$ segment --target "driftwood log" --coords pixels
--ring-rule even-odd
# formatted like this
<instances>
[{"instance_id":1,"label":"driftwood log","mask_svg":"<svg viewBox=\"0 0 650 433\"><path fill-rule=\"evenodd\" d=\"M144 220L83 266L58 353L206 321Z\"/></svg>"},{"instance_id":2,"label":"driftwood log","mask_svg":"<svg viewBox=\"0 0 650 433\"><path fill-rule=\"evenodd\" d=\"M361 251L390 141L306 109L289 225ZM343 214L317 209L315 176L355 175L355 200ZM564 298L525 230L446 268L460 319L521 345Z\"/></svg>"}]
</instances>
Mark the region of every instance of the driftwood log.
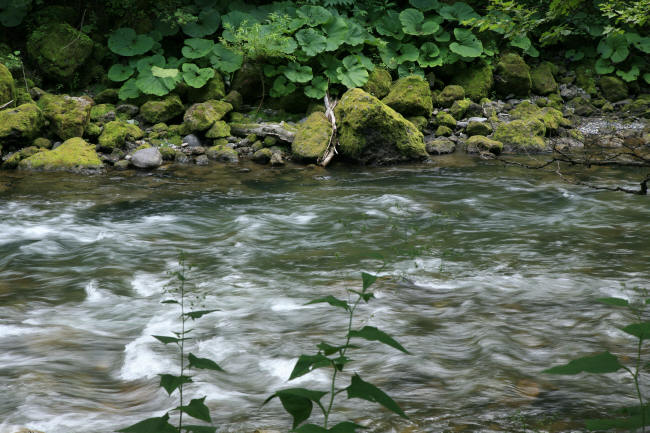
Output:
<instances>
[{"instance_id":1,"label":"driftwood log","mask_svg":"<svg viewBox=\"0 0 650 433\"><path fill-rule=\"evenodd\" d=\"M325 114L327 118L331 123L332 127L332 131L330 137L327 149L322 156L318 159L318 164L325 167L330 163L333 157L337 154L336 147L337 142L336 137L337 130L336 123L336 118L334 113L334 109L338 101L330 101L329 96L325 95L324 99L324 103L326 110Z\"/></svg>"},{"instance_id":2,"label":"driftwood log","mask_svg":"<svg viewBox=\"0 0 650 433\"><path fill-rule=\"evenodd\" d=\"M296 133L293 127L292 127L283 122L279 123L264 123L230 124L232 134L236 136L245 137L250 134L254 134L260 136L272 136L277 138L282 141L289 143L293 142Z\"/></svg>"}]
</instances>

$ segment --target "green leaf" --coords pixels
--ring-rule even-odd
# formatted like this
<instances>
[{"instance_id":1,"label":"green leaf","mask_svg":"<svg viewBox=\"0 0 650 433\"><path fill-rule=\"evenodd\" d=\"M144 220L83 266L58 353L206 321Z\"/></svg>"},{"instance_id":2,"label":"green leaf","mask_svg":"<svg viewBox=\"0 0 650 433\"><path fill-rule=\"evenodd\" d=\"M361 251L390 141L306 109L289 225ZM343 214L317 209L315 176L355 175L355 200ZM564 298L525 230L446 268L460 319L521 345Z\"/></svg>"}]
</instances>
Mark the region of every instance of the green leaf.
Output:
<instances>
[{"instance_id":1,"label":"green leaf","mask_svg":"<svg viewBox=\"0 0 650 433\"><path fill-rule=\"evenodd\" d=\"M192 63L185 63L182 67L184 81L190 86L194 88L200 88L207 84L207 83L215 74L215 70L211 68L200 68L196 65ZM200 313L207 314L216 310L212 310L207 312L197 312L187 313L188 316L194 319L199 317L193 317L189 314L195 314Z\"/></svg>"},{"instance_id":2,"label":"green leaf","mask_svg":"<svg viewBox=\"0 0 650 433\"><path fill-rule=\"evenodd\" d=\"M327 39L319 32L311 28L303 29L297 32L295 36L302 48L308 56L313 57L327 49Z\"/></svg>"},{"instance_id":3,"label":"green leaf","mask_svg":"<svg viewBox=\"0 0 650 433\"><path fill-rule=\"evenodd\" d=\"M213 41L205 39L195 38L189 38L184 41L185 45L182 49L183 56L189 59L197 59L202 58L206 56L211 53L215 45Z\"/></svg>"},{"instance_id":4,"label":"green leaf","mask_svg":"<svg viewBox=\"0 0 650 433\"><path fill-rule=\"evenodd\" d=\"M650 54L650 37L640 37L639 39L632 42L632 45L639 50L647 54Z\"/></svg>"},{"instance_id":5,"label":"green leaf","mask_svg":"<svg viewBox=\"0 0 650 433\"><path fill-rule=\"evenodd\" d=\"M369 326L364 326L360 331L351 330L348 335L353 338L356 337L365 339L371 341L378 341L388 345L409 355L409 352L395 340L389 335L375 327Z\"/></svg>"},{"instance_id":6,"label":"green leaf","mask_svg":"<svg viewBox=\"0 0 650 433\"><path fill-rule=\"evenodd\" d=\"M155 43L154 39L146 35L138 35L133 28L119 28L111 34L108 40L108 46L111 51L122 56L133 56L145 54L152 49Z\"/></svg>"},{"instance_id":7,"label":"green leaf","mask_svg":"<svg viewBox=\"0 0 650 433\"><path fill-rule=\"evenodd\" d=\"M439 14L444 18L450 21L456 21L461 23L468 20L481 17L466 3L462 2L457 2L452 5L445 5L439 10Z\"/></svg>"},{"instance_id":8,"label":"green leaf","mask_svg":"<svg viewBox=\"0 0 650 433\"><path fill-rule=\"evenodd\" d=\"M275 397L279 398L283 407L293 418L293 430L301 423L308 419L311 414L313 407L313 402L319 402L322 397L328 393L326 392L308 390L303 388L291 388L278 391L267 399L263 404L267 403Z\"/></svg>"},{"instance_id":9,"label":"green leaf","mask_svg":"<svg viewBox=\"0 0 650 433\"><path fill-rule=\"evenodd\" d=\"M453 52L463 57L469 57L471 58L480 56L483 51L483 47L481 41L477 39L471 31L467 29L457 28L454 31L454 35L457 41L450 44L449 49Z\"/></svg>"},{"instance_id":10,"label":"green leaf","mask_svg":"<svg viewBox=\"0 0 650 433\"><path fill-rule=\"evenodd\" d=\"M196 425L183 425L183 430L184 430L188 433L215 433L217 429L217 427Z\"/></svg>"},{"instance_id":11,"label":"green leaf","mask_svg":"<svg viewBox=\"0 0 650 433\"><path fill-rule=\"evenodd\" d=\"M646 405L644 409L638 406L631 408L626 408L620 412L627 418L621 418L591 419L585 420L585 424L588 430L596 430L601 431L614 429L631 431L635 431L644 426L644 418L641 413L642 409L645 413L645 426L647 426L647 420L650 420L650 406Z\"/></svg>"},{"instance_id":12,"label":"green leaf","mask_svg":"<svg viewBox=\"0 0 650 433\"><path fill-rule=\"evenodd\" d=\"M644 73L643 76L644 79L647 84L650 84L650 73Z\"/></svg>"},{"instance_id":13,"label":"green leaf","mask_svg":"<svg viewBox=\"0 0 650 433\"><path fill-rule=\"evenodd\" d=\"M164 336L152 335L152 336L161 342L166 345L172 343L177 343L181 341L179 338L173 337Z\"/></svg>"},{"instance_id":14,"label":"green leaf","mask_svg":"<svg viewBox=\"0 0 650 433\"><path fill-rule=\"evenodd\" d=\"M367 70L363 65L358 56L352 55L348 55L342 61L342 65L337 70L337 76L342 84L349 88L361 87L367 82L369 75Z\"/></svg>"},{"instance_id":15,"label":"green leaf","mask_svg":"<svg viewBox=\"0 0 650 433\"><path fill-rule=\"evenodd\" d=\"M362 289L364 293L378 278L377 276L362 272L361 277L362 275Z\"/></svg>"},{"instance_id":16,"label":"green leaf","mask_svg":"<svg viewBox=\"0 0 650 433\"><path fill-rule=\"evenodd\" d=\"M613 72L615 68L608 59L599 58L595 63L594 68L597 74L604 75L609 74ZM596 300L600 302L607 303L601 300ZM610 303L611 306L615 304ZM610 299L615 299L614 297Z\"/></svg>"},{"instance_id":17,"label":"green leaf","mask_svg":"<svg viewBox=\"0 0 650 433\"><path fill-rule=\"evenodd\" d=\"M374 296L373 292L362 292L354 290L351 290L351 292L356 294L360 296L366 303L371 299L375 297Z\"/></svg>"},{"instance_id":18,"label":"green leaf","mask_svg":"<svg viewBox=\"0 0 650 433\"><path fill-rule=\"evenodd\" d=\"M617 75L623 79L624 81L629 82L635 81L638 77L640 73L640 70L638 66L632 66L630 70L629 71L619 70L616 71L616 75Z\"/></svg>"},{"instance_id":19,"label":"green leaf","mask_svg":"<svg viewBox=\"0 0 650 433\"><path fill-rule=\"evenodd\" d=\"M176 376L168 374L160 374L160 386L164 388L168 393L170 395L177 389L184 384L193 382L192 381L191 377L187 376Z\"/></svg>"},{"instance_id":20,"label":"green leaf","mask_svg":"<svg viewBox=\"0 0 650 433\"><path fill-rule=\"evenodd\" d=\"M323 352L326 356L328 356L337 352L347 347L348 348L359 348L359 346L349 344L345 346L337 346L329 345L331 344L324 342L322 342L317 345L317 348Z\"/></svg>"},{"instance_id":21,"label":"green leaf","mask_svg":"<svg viewBox=\"0 0 650 433\"><path fill-rule=\"evenodd\" d=\"M535 47L536 46L531 45L531 46L527 48L524 52L524 54L526 54L530 56L535 58L539 57L540 53ZM485 51L483 52L487 54L487 51L483 50Z\"/></svg>"},{"instance_id":22,"label":"green leaf","mask_svg":"<svg viewBox=\"0 0 650 433\"><path fill-rule=\"evenodd\" d=\"M566 58L572 61L578 61L584 58L585 55L583 51L572 49L565 51L565 58Z\"/></svg>"},{"instance_id":23,"label":"green leaf","mask_svg":"<svg viewBox=\"0 0 650 433\"><path fill-rule=\"evenodd\" d=\"M409 0L409 3L414 7L424 12L435 10L439 9L440 5L438 1L436 0Z\"/></svg>"},{"instance_id":24,"label":"green leaf","mask_svg":"<svg viewBox=\"0 0 650 433\"><path fill-rule=\"evenodd\" d=\"M420 47L420 51L419 56L417 60L418 64L422 67L431 67L442 66L442 59L439 55L440 51L438 47L435 43L431 42L426 42Z\"/></svg>"},{"instance_id":25,"label":"green leaf","mask_svg":"<svg viewBox=\"0 0 650 433\"><path fill-rule=\"evenodd\" d=\"M215 362L207 358L201 358L197 357L191 353L190 353L188 357L189 365L190 368L202 369L206 369L211 370L224 372L224 370Z\"/></svg>"},{"instance_id":26,"label":"green leaf","mask_svg":"<svg viewBox=\"0 0 650 433\"><path fill-rule=\"evenodd\" d=\"M328 296L320 298L308 302L304 305L308 305L320 303L327 303L335 307L341 308L347 311L350 309L348 303L345 301L337 298L329 294Z\"/></svg>"},{"instance_id":27,"label":"green leaf","mask_svg":"<svg viewBox=\"0 0 650 433\"><path fill-rule=\"evenodd\" d=\"M151 70L153 66L164 67L166 62L165 63L165 58L161 55L154 55L152 56L144 57L137 60L136 65L137 70L142 74L151 74Z\"/></svg>"},{"instance_id":28,"label":"green leaf","mask_svg":"<svg viewBox=\"0 0 650 433\"><path fill-rule=\"evenodd\" d=\"M295 84L288 81L284 75L282 75L277 77L274 81L273 85L269 92L271 97L278 98L288 95L294 92L297 88Z\"/></svg>"},{"instance_id":29,"label":"green leaf","mask_svg":"<svg viewBox=\"0 0 650 433\"><path fill-rule=\"evenodd\" d=\"M531 46L531 40L525 35L518 35L511 40L510 45L521 49L525 51L529 49Z\"/></svg>"},{"instance_id":30,"label":"green leaf","mask_svg":"<svg viewBox=\"0 0 650 433\"><path fill-rule=\"evenodd\" d=\"M640 323L637 323L626 326L621 329L627 333L636 337L643 341L644 340L650 338L650 322L644 322Z\"/></svg>"},{"instance_id":31,"label":"green leaf","mask_svg":"<svg viewBox=\"0 0 650 433\"><path fill-rule=\"evenodd\" d=\"M121 82L125 81L131 77L134 72L134 68L130 66L126 65L119 64L115 64L111 66L108 72L108 78L112 81L117 82Z\"/></svg>"},{"instance_id":32,"label":"green leaf","mask_svg":"<svg viewBox=\"0 0 650 433\"><path fill-rule=\"evenodd\" d=\"M609 297L605 298L600 298L596 299L596 303L597 302L608 305L621 307L625 307L629 306L629 302L625 299L614 297ZM596 71L600 74L601 72Z\"/></svg>"},{"instance_id":33,"label":"green leaf","mask_svg":"<svg viewBox=\"0 0 650 433\"><path fill-rule=\"evenodd\" d=\"M154 77L161 78L170 78L174 79L178 77L179 72L178 69L174 68L162 68L155 65L151 67L151 73Z\"/></svg>"},{"instance_id":34,"label":"green leaf","mask_svg":"<svg viewBox=\"0 0 650 433\"><path fill-rule=\"evenodd\" d=\"M325 25L323 26L323 30L326 36L326 51L334 51L340 47L346 40L349 31L347 21L341 17L337 16Z\"/></svg>"},{"instance_id":35,"label":"green leaf","mask_svg":"<svg viewBox=\"0 0 650 433\"><path fill-rule=\"evenodd\" d=\"M309 373L314 370L320 368L330 366L331 364L330 360L326 357L320 354L315 355L300 355L289 378L291 380Z\"/></svg>"},{"instance_id":36,"label":"green leaf","mask_svg":"<svg viewBox=\"0 0 650 433\"><path fill-rule=\"evenodd\" d=\"M363 26L353 20L349 20L347 24L348 26L348 33L345 41L348 45L352 46L356 46L364 43L371 38L370 36Z\"/></svg>"},{"instance_id":37,"label":"green leaf","mask_svg":"<svg viewBox=\"0 0 650 433\"><path fill-rule=\"evenodd\" d=\"M323 7L319 6L304 5L306 6L302 6L296 10L297 15L305 20L308 25L312 27L324 24L329 22L332 18L332 13Z\"/></svg>"},{"instance_id":38,"label":"green leaf","mask_svg":"<svg viewBox=\"0 0 650 433\"><path fill-rule=\"evenodd\" d=\"M553 374L560 374L573 375L583 372L599 374L609 373L617 371L623 367L615 356L608 352L604 352L599 354L580 358L569 362L568 364L551 368L543 371L544 373Z\"/></svg>"},{"instance_id":39,"label":"green leaf","mask_svg":"<svg viewBox=\"0 0 650 433\"><path fill-rule=\"evenodd\" d=\"M405 36L402 30L402 26L399 18L399 14L395 11L389 10L381 17L375 25L378 34L384 36L388 36L397 40L402 40Z\"/></svg>"},{"instance_id":40,"label":"green leaf","mask_svg":"<svg viewBox=\"0 0 650 433\"><path fill-rule=\"evenodd\" d=\"M131 78L124 83L118 92L118 96L120 100L124 100L133 99L138 97L142 94L136 84L136 78Z\"/></svg>"},{"instance_id":41,"label":"green leaf","mask_svg":"<svg viewBox=\"0 0 650 433\"><path fill-rule=\"evenodd\" d=\"M348 398L357 398L366 400L371 402L375 402L381 405L404 418L408 418L401 408L397 404L394 400L381 390L375 386L362 380L356 373L352 378L350 386L348 386L347 391Z\"/></svg>"},{"instance_id":42,"label":"green leaf","mask_svg":"<svg viewBox=\"0 0 650 433\"><path fill-rule=\"evenodd\" d=\"M283 73L286 78L292 82L303 83L310 81L313 77L312 69L308 66L303 66L296 62L291 62L286 68Z\"/></svg>"},{"instance_id":43,"label":"green leaf","mask_svg":"<svg viewBox=\"0 0 650 433\"><path fill-rule=\"evenodd\" d=\"M169 414L166 414L162 417L158 417L146 419L133 425L123 429L117 430L117 432L124 433L178 433L177 428L168 423Z\"/></svg>"},{"instance_id":44,"label":"green leaf","mask_svg":"<svg viewBox=\"0 0 650 433\"><path fill-rule=\"evenodd\" d=\"M201 10L198 16L198 20L195 22L188 23L182 26L183 32L189 36L195 38L202 38L206 36L211 35L217 31L221 22L221 17L217 10L210 8L206 8Z\"/></svg>"},{"instance_id":45,"label":"green leaf","mask_svg":"<svg viewBox=\"0 0 650 433\"><path fill-rule=\"evenodd\" d=\"M311 98L316 99L320 99L324 98L327 93L328 87L328 81L325 77L317 76L312 79L311 84L306 86L304 90L305 95Z\"/></svg>"},{"instance_id":46,"label":"green leaf","mask_svg":"<svg viewBox=\"0 0 650 433\"><path fill-rule=\"evenodd\" d=\"M447 31L443 30L434 35L434 37L435 41L440 42L449 42L451 39L451 34Z\"/></svg>"},{"instance_id":47,"label":"green leaf","mask_svg":"<svg viewBox=\"0 0 650 433\"><path fill-rule=\"evenodd\" d=\"M605 59L610 59L614 63L619 63L626 59L629 54L628 41L623 35L615 34L614 35L610 35L600 41L597 48L597 52Z\"/></svg>"},{"instance_id":48,"label":"green leaf","mask_svg":"<svg viewBox=\"0 0 650 433\"><path fill-rule=\"evenodd\" d=\"M175 408L185 413L194 418L207 422L211 422L210 412L208 407L204 404L206 397L199 399L192 399L189 404L190 405L182 406Z\"/></svg>"},{"instance_id":49,"label":"green leaf","mask_svg":"<svg viewBox=\"0 0 650 433\"><path fill-rule=\"evenodd\" d=\"M212 51L213 54L210 59L212 66L225 73L232 73L240 69L243 62L243 57L241 54L231 50L222 44L216 44Z\"/></svg>"},{"instance_id":50,"label":"green leaf","mask_svg":"<svg viewBox=\"0 0 650 433\"><path fill-rule=\"evenodd\" d=\"M412 44L402 44L399 50L399 54L396 59L398 65L402 64L406 62L413 62L419 60L420 52L416 46Z\"/></svg>"},{"instance_id":51,"label":"green leaf","mask_svg":"<svg viewBox=\"0 0 650 433\"><path fill-rule=\"evenodd\" d=\"M185 317L186 316L192 319L198 319L205 315L218 311L219 310L214 309L212 310L201 310L185 313Z\"/></svg>"},{"instance_id":52,"label":"green leaf","mask_svg":"<svg viewBox=\"0 0 650 433\"><path fill-rule=\"evenodd\" d=\"M408 8L399 13L399 19L402 25L402 29L404 33L412 35L430 35L436 33L440 28L439 23L441 22L436 18L428 18L425 20L424 14L419 10L411 8Z\"/></svg>"},{"instance_id":53,"label":"green leaf","mask_svg":"<svg viewBox=\"0 0 650 433\"><path fill-rule=\"evenodd\" d=\"M172 78L160 78L155 76L151 73L139 75L136 81L136 85L139 90L144 93L159 96L163 96L169 94L170 91L174 89L178 81Z\"/></svg>"}]
</instances>

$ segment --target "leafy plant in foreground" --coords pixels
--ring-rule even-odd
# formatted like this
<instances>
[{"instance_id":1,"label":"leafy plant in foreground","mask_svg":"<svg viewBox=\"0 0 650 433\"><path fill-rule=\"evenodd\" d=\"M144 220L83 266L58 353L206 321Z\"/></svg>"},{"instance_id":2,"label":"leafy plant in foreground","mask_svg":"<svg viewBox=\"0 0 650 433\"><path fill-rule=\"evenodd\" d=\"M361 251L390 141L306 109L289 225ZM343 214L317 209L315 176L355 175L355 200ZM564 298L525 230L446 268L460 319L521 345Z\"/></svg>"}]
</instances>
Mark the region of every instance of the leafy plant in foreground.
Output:
<instances>
[{"instance_id":1,"label":"leafy plant in foreground","mask_svg":"<svg viewBox=\"0 0 650 433\"><path fill-rule=\"evenodd\" d=\"M188 296L186 286L186 271L190 270L191 266L186 265L184 254L180 252L179 259L179 269L171 274L178 280L178 300L174 299L163 300L163 304L176 304L180 307L181 330L173 332L174 337L154 335L157 340L165 345L174 343L179 349L179 358L180 370L179 375L165 374L160 375L160 387L164 388L170 396L177 390L179 394L179 406L167 412L161 417L149 418L123 429L117 432L130 433L214 433L217 428L207 425L187 425L183 423L183 414L202 421L212 423L209 409L205 404L206 397L192 399L188 404L184 405L184 385L192 382L192 377L189 373L192 368L219 371L224 371L218 364L207 358L199 358L190 352L185 360L185 342L192 339L186 336L193 330L186 328L187 319L196 320L217 310L186 311L186 305ZM178 411L178 425L174 426L169 421L170 413Z\"/></svg>"},{"instance_id":2,"label":"leafy plant in foreground","mask_svg":"<svg viewBox=\"0 0 650 433\"><path fill-rule=\"evenodd\" d=\"M634 382L639 406L632 408L626 408L620 411L624 418L615 418L593 419L586 421L586 427L590 430L603 430L617 428L633 430L641 428L644 433L650 417L650 407L644 401L640 385L640 375L644 366L642 360L642 349L644 341L650 338L650 322L643 317L647 306L650 302L650 295L647 290L636 288L634 290L642 297L642 301L631 302L625 299L613 297L596 299L600 303L629 310L636 317L636 322L625 326L620 330L637 338L636 355L631 367L624 365L619 358L607 351L593 355L583 357L570 361L567 365L558 366L545 370L544 373L563 375L575 375L583 372L598 374L612 373L623 370L630 374Z\"/></svg>"},{"instance_id":3,"label":"leafy plant in foreground","mask_svg":"<svg viewBox=\"0 0 650 433\"><path fill-rule=\"evenodd\" d=\"M266 400L265 404L277 396L284 408L293 418L292 429L298 433L354 433L363 426L350 421L343 421L329 428L329 423L332 413L336 396L345 392L348 399L357 398L377 403L404 418L409 418L394 400L377 387L363 380L356 372L350 376L349 386L337 388L337 380L351 361L347 351L360 348L351 343L351 339L362 339L384 343L406 354L410 353L388 334L372 326L365 326L357 331L352 329L354 315L361 301L368 303L374 296L368 289L376 281L377 277L367 273L362 273L362 290L349 290L350 296L356 295L354 302L339 299L331 295L313 300L306 304L325 303L345 311L348 316L347 331L343 344L333 344L323 341L317 345L318 351L315 355L301 354L290 376L289 380L303 376L317 369L325 368L332 369L329 391L313 390L302 388L291 388L279 390ZM305 423L311 417L314 403L320 408L323 416L322 425L311 423ZM326 402L320 401L327 396Z\"/></svg>"}]
</instances>

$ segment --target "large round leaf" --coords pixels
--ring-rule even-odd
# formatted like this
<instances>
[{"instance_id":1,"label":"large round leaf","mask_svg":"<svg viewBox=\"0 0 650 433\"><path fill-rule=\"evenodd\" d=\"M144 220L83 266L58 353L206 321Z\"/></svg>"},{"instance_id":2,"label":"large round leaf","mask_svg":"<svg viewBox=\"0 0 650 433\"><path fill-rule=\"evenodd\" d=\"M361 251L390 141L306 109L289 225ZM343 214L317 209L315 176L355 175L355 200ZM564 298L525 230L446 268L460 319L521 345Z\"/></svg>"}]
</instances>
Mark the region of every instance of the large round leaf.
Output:
<instances>
[{"instance_id":1,"label":"large round leaf","mask_svg":"<svg viewBox=\"0 0 650 433\"><path fill-rule=\"evenodd\" d=\"M221 22L221 17L217 10L210 8L202 10L199 14L197 21L183 25L182 29L184 33L194 38L201 38L212 34L216 32Z\"/></svg>"},{"instance_id":2,"label":"large round leaf","mask_svg":"<svg viewBox=\"0 0 650 433\"><path fill-rule=\"evenodd\" d=\"M180 71L176 68L163 68L156 66L151 66L151 74L158 78L171 78L176 79L179 75Z\"/></svg>"},{"instance_id":3,"label":"large round leaf","mask_svg":"<svg viewBox=\"0 0 650 433\"><path fill-rule=\"evenodd\" d=\"M342 61L342 65L337 70L338 78L342 84L349 88L361 87L367 82L369 75L367 70L357 56L353 55L348 55Z\"/></svg>"},{"instance_id":4,"label":"large round leaf","mask_svg":"<svg viewBox=\"0 0 650 433\"><path fill-rule=\"evenodd\" d=\"M640 70L638 66L632 66L632 67L629 71L619 70L616 71L616 75L617 75L623 79L624 81L629 82L635 81L638 77L640 73Z\"/></svg>"},{"instance_id":5,"label":"large round leaf","mask_svg":"<svg viewBox=\"0 0 650 433\"><path fill-rule=\"evenodd\" d=\"M133 99L138 97L142 94L136 84L136 78L131 78L123 84L119 90L118 95L119 99L122 100Z\"/></svg>"},{"instance_id":6,"label":"large round leaf","mask_svg":"<svg viewBox=\"0 0 650 433\"><path fill-rule=\"evenodd\" d=\"M330 83L338 84L340 82L338 79L337 69L342 65L341 61L337 59L334 55L329 54L325 54L318 57L318 61L323 68L323 72L325 76L329 79Z\"/></svg>"},{"instance_id":7,"label":"large round leaf","mask_svg":"<svg viewBox=\"0 0 650 433\"><path fill-rule=\"evenodd\" d=\"M604 59L610 59L613 63L617 63L621 62L627 58L629 54L628 42L624 35L614 34L602 39L599 44L597 50Z\"/></svg>"},{"instance_id":8,"label":"large round leaf","mask_svg":"<svg viewBox=\"0 0 650 433\"><path fill-rule=\"evenodd\" d=\"M354 46L362 44L371 37L366 30L360 24L353 20L348 20L347 24L348 26L348 32L347 37L345 42L349 45Z\"/></svg>"},{"instance_id":9,"label":"large round leaf","mask_svg":"<svg viewBox=\"0 0 650 433\"><path fill-rule=\"evenodd\" d=\"M420 51L415 45L411 44L403 44L399 50L399 55L397 58L397 64L402 64L406 62L413 62L417 61L420 55Z\"/></svg>"},{"instance_id":10,"label":"large round leaf","mask_svg":"<svg viewBox=\"0 0 650 433\"><path fill-rule=\"evenodd\" d=\"M213 48L210 60L213 67L225 73L232 73L238 70L241 66L243 62L243 56L239 53L232 50L221 44L216 44Z\"/></svg>"},{"instance_id":11,"label":"large round leaf","mask_svg":"<svg viewBox=\"0 0 650 433\"><path fill-rule=\"evenodd\" d=\"M121 82L125 81L131 77L134 72L134 68L128 65L119 64L115 64L111 66L108 72L108 78L112 81L117 82Z\"/></svg>"},{"instance_id":12,"label":"large round leaf","mask_svg":"<svg viewBox=\"0 0 650 433\"><path fill-rule=\"evenodd\" d=\"M197 59L202 58L210 54L213 49L215 45L212 40L197 38L189 38L184 41L185 45L182 49L183 56L189 59Z\"/></svg>"},{"instance_id":13,"label":"large round leaf","mask_svg":"<svg viewBox=\"0 0 650 433\"><path fill-rule=\"evenodd\" d=\"M438 47L435 43L431 42L426 42L420 47L420 51L419 56L417 60L418 64L422 67L431 67L442 66L442 59L440 56L440 51Z\"/></svg>"},{"instance_id":14,"label":"large round leaf","mask_svg":"<svg viewBox=\"0 0 650 433\"><path fill-rule=\"evenodd\" d=\"M402 25L402 29L404 33L412 35L427 35L434 34L439 31L440 27L439 25L440 21L438 17L429 18L425 19L424 14L419 10L411 8L407 8L399 14L399 19Z\"/></svg>"},{"instance_id":15,"label":"large round leaf","mask_svg":"<svg viewBox=\"0 0 650 433\"><path fill-rule=\"evenodd\" d=\"M452 5L446 5L439 9L439 13L442 17L448 20L453 21L462 22L471 19L480 17L469 5L463 2L457 2Z\"/></svg>"},{"instance_id":16,"label":"large round leaf","mask_svg":"<svg viewBox=\"0 0 650 433\"><path fill-rule=\"evenodd\" d=\"M328 86L328 81L326 78L319 76L312 78L311 84L306 86L304 90L305 95L311 98L316 99L321 99L327 94Z\"/></svg>"},{"instance_id":17,"label":"large round leaf","mask_svg":"<svg viewBox=\"0 0 650 433\"><path fill-rule=\"evenodd\" d=\"M401 23L399 19L399 14L394 11L388 11L387 13L382 15L375 25L377 32L378 33L383 36L388 36L398 40L402 40L404 38L404 34Z\"/></svg>"},{"instance_id":18,"label":"large round leaf","mask_svg":"<svg viewBox=\"0 0 650 433\"><path fill-rule=\"evenodd\" d=\"M480 56L483 51L483 47L481 41L476 38L470 29L455 28L454 31L454 35L456 39L456 42L452 42L449 46L450 50L462 57L467 57L471 58Z\"/></svg>"},{"instance_id":19,"label":"large round leaf","mask_svg":"<svg viewBox=\"0 0 650 433\"><path fill-rule=\"evenodd\" d=\"M440 5L440 3L436 0L409 0L409 3L414 7L420 10L425 12L439 9Z\"/></svg>"},{"instance_id":20,"label":"large round leaf","mask_svg":"<svg viewBox=\"0 0 650 433\"><path fill-rule=\"evenodd\" d=\"M604 75L612 73L615 69L615 68L608 59L599 58L595 63L595 67L594 68L597 74Z\"/></svg>"},{"instance_id":21,"label":"large round leaf","mask_svg":"<svg viewBox=\"0 0 650 433\"><path fill-rule=\"evenodd\" d=\"M327 41L325 37L319 32L311 28L303 29L297 32L295 36L302 48L308 56L315 56L320 53L327 49Z\"/></svg>"},{"instance_id":22,"label":"large round leaf","mask_svg":"<svg viewBox=\"0 0 650 433\"><path fill-rule=\"evenodd\" d=\"M200 68L196 65L192 63L185 63L182 67L182 76L184 81L190 86L196 88L200 88L207 84L210 79L214 77L215 73L215 70L211 68Z\"/></svg>"},{"instance_id":23,"label":"large round leaf","mask_svg":"<svg viewBox=\"0 0 650 433\"><path fill-rule=\"evenodd\" d=\"M292 82L303 83L310 81L313 77L312 69L308 66L303 66L296 62L292 62L284 69L283 73L286 78Z\"/></svg>"},{"instance_id":24,"label":"large round leaf","mask_svg":"<svg viewBox=\"0 0 650 433\"><path fill-rule=\"evenodd\" d=\"M150 73L140 74L136 80L136 87L143 93L158 96L162 96L166 95L175 88L180 81L181 78L179 73L176 77L157 77Z\"/></svg>"},{"instance_id":25,"label":"large round leaf","mask_svg":"<svg viewBox=\"0 0 650 433\"><path fill-rule=\"evenodd\" d=\"M528 50L531 46L531 40L525 35L518 35L513 38L510 43L513 46L521 49L524 51Z\"/></svg>"},{"instance_id":26,"label":"large round leaf","mask_svg":"<svg viewBox=\"0 0 650 433\"><path fill-rule=\"evenodd\" d=\"M111 51L122 56L135 56L144 54L151 50L155 43L154 39L146 35L138 35L133 28L120 28L111 34L108 40L108 46Z\"/></svg>"},{"instance_id":27,"label":"large round leaf","mask_svg":"<svg viewBox=\"0 0 650 433\"><path fill-rule=\"evenodd\" d=\"M151 73L151 68L154 66L162 67L166 66L166 62L165 58L161 55L154 55L139 59L135 64L137 69L140 74L146 74Z\"/></svg>"},{"instance_id":28,"label":"large round leaf","mask_svg":"<svg viewBox=\"0 0 650 433\"><path fill-rule=\"evenodd\" d=\"M324 24L328 22L332 19L332 14L328 10L323 7L319 6L306 5L301 7L296 10L297 15L305 20L308 25L313 27Z\"/></svg>"},{"instance_id":29,"label":"large round leaf","mask_svg":"<svg viewBox=\"0 0 650 433\"><path fill-rule=\"evenodd\" d=\"M344 42L345 44L348 34L348 28L347 21L338 15L322 27L326 37L326 51L333 51L339 48Z\"/></svg>"},{"instance_id":30,"label":"large round leaf","mask_svg":"<svg viewBox=\"0 0 650 433\"><path fill-rule=\"evenodd\" d=\"M398 51L402 44L396 41L392 41L394 42L390 42L379 49L380 58L385 65L390 69L396 69L398 66L398 60L397 62L398 55Z\"/></svg>"},{"instance_id":31,"label":"large round leaf","mask_svg":"<svg viewBox=\"0 0 650 433\"><path fill-rule=\"evenodd\" d=\"M271 89L270 89L269 93L271 97L277 98L288 95L292 93L297 89L296 85L292 82L287 81L285 77L281 75L276 78Z\"/></svg>"}]
</instances>

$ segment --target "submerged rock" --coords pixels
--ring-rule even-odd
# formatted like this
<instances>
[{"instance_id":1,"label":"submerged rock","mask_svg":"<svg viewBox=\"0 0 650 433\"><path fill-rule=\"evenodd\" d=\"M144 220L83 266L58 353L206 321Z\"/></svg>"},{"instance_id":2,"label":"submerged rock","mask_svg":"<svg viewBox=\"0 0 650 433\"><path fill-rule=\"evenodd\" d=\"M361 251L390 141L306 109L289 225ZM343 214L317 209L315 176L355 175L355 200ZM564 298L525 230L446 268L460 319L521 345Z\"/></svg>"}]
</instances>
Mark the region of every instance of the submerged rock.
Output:
<instances>
[{"instance_id":1,"label":"submerged rock","mask_svg":"<svg viewBox=\"0 0 650 433\"><path fill-rule=\"evenodd\" d=\"M75 137L82 137L87 126L90 120L90 115L93 104L92 98L84 97L73 97L66 95L61 95L45 94L39 99L38 104L42 111L45 117L50 123L50 127L55 135L62 140L66 140Z\"/></svg>"},{"instance_id":2,"label":"submerged rock","mask_svg":"<svg viewBox=\"0 0 650 433\"><path fill-rule=\"evenodd\" d=\"M421 77L416 75L412 75L400 79L393 84L388 95L381 101L401 114L405 116L423 116L427 117L431 116L433 107L431 91L428 82Z\"/></svg>"},{"instance_id":3,"label":"submerged rock","mask_svg":"<svg viewBox=\"0 0 650 433\"><path fill-rule=\"evenodd\" d=\"M19 168L24 169L53 171L70 171L74 172L95 171L103 169L103 165L95 150L95 146L89 144L81 138L77 137L66 140L54 150L45 150L37 153L19 162Z\"/></svg>"},{"instance_id":4,"label":"submerged rock","mask_svg":"<svg viewBox=\"0 0 650 433\"><path fill-rule=\"evenodd\" d=\"M154 147L150 147L148 148L140 149L133 154L130 161L135 167L145 169L156 168L162 165L163 160L162 155L158 149Z\"/></svg>"},{"instance_id":5,"label":"submerged rock","mask_svg":"<svg viewBox=\"0 0 650 433\"><path fill-rule=\"evenodd\" d=\"M338 124L340 150L343 156L362 163L388 164L398 162L423 159L427 157L422 133L410 122L390 107L384 104L378 99L360 89L350 89L343 96L335 110Z\"/></svg>"},{"instance_id":6,"label":"submerged rock","mask_svg":"<svg viewBox=\"0 0 650 433\"><path fill-rule=\"evenodd\" d=\"M332 131L331 123L327 118L324 113L316 112L310 115L303 123L298 126L298 130L291 146L292 152L295 157L303 161L315 162L324 154L328 147Z\"/></svg>"}]
</instances>

